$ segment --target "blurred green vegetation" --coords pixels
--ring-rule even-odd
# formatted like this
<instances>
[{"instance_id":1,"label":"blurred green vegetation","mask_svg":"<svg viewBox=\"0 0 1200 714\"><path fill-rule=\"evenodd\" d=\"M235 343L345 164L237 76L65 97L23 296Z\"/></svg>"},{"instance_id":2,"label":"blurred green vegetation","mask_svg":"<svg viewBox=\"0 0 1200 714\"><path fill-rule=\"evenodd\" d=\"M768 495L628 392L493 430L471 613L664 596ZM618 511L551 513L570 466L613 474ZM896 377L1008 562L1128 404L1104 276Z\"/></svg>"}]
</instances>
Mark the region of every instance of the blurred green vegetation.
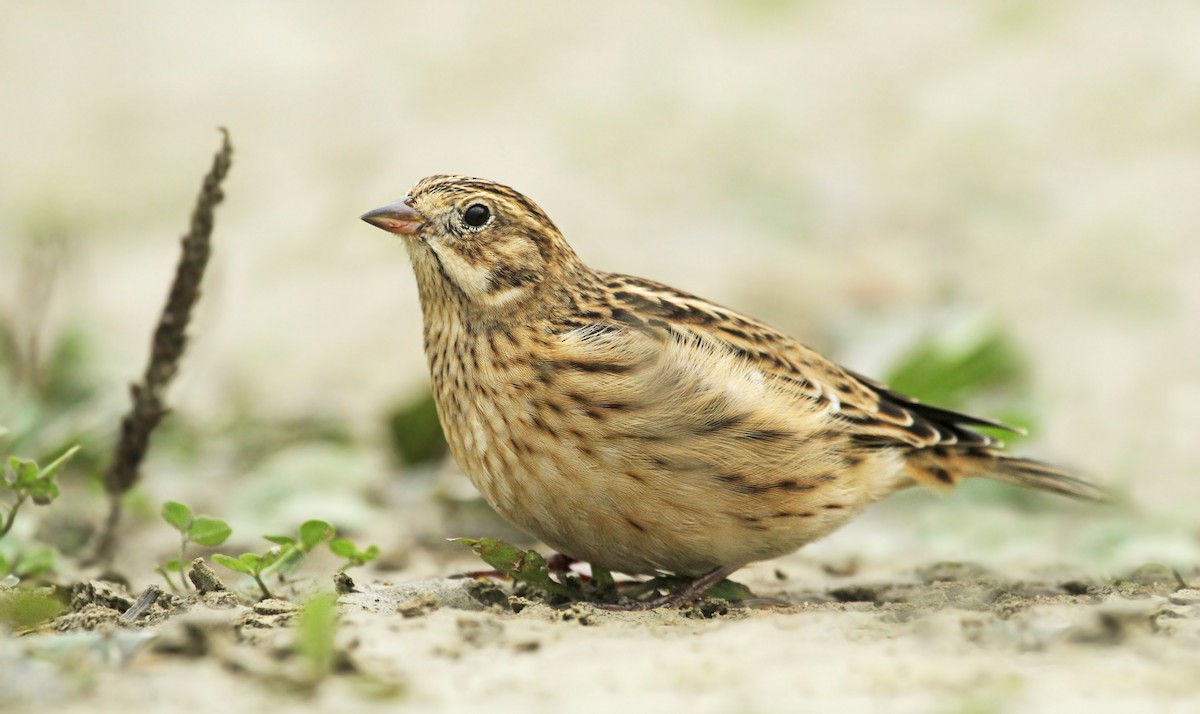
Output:
<instances>
[{"instance_id":1,"label":"blurred green vegetation","mask_svg":"<svg viewBox=\"0 0 1200 714\"><path fill-rule=\"evenodd\" d=\"M918 342L897 360L884 380L891 388L931 405L959 411L978 411L980 415L1031 430L1036 424L1036 416L1030 404L1031 400L1028 362L1008 333L1000 326L976 323L963 329L925 338ZM1023 438L1022 434L987 428L980 428L1010 445Z\"/></svg>"},{"instance_id":2,"label":"blurred green vegetation","mask_svg":"<svg viewBox=\"0 0 1200 714\"><path fill-rule=\"evenodd\" d=\"M51 337L45 350L38 349L39 340L21 336L13 321L0 317L0 412L9 430L10 448L30 454L36 460L43 460L75 443L83 447L74 464L76 471L98 472L103 449L95 448L105 441L114 424L97 429L93 416L99 391L98 380L92 367L93 356L87 332L78 327L70 327Z\"/></svg>"},{"instance_id":3,"label":"blurred green vegetation","mask_svg":"<svg viewBox=\"0 0 1200 714\"><path fill-rule=\"evenodd\" d=\"M307 666L306 678L312 686L318 684L333 672L337 653L335 642L339 618L336 606L337 596L329 591L311 595L299 612L294 646L296 653Z\"/></svg>"},{"instance_id":4,"label":"blurred green vegetation","mask_svg":"<svg viewBox=\"0 0 1200 714\"><path fill-rule=\"evenodd\" d=\"M398 404L388 414L388 434L393 453L400 463L407 466L430 463L441 459L449 450L441 427L432 393L426 390Z\"/></svg>"},{"instance_id":5,"label":"blurred green vegetation","mask_svg":"<svg viewBox=\"0 0 1200 714\"><path fill-rule=\"evenodd\" d=\"M928 404L994 419L1035 434L1039 420L1031 387L1029 361L1008 332L1000 325L977 321L920 340L897 359L884 381L892 388ZM1061 499L1031 490L1018 488L985 479L970 479L960 489L962 498L972 503L993 503L1024 511L1062 509ZM1009 448L1028 438L1028 434L987 427L971 427L997 438ZM898 502L910 504L912 497L900 496Z\"/></svg>"},{"instance_id":6,"label":"blurred green vegetation","mask_svg":"<svg viewBox=\"0 0 1200 714\"><path fill-rule=\"evenodd\" d=\"M48 589L24 590L0 591L0 626L19 633L36 627L55 618L66 609L65 604Z\"/></svg>"},{"instance_id":7,"label":"blurred green vegetation","mask_svg":"<svg viewBox=\"0 0 1200 714\"><path fill-rule=\"evenodd\" d=\"M962 408L973 397L982 392L1019 390L1026 385L1027 365L1009 338L999 327L977 329L963 337L952 340L942 337L928 338L918 343L890 370L887 381L892 388L918 398L924 402L950 408Z\"/></svg>"}]
</instances>

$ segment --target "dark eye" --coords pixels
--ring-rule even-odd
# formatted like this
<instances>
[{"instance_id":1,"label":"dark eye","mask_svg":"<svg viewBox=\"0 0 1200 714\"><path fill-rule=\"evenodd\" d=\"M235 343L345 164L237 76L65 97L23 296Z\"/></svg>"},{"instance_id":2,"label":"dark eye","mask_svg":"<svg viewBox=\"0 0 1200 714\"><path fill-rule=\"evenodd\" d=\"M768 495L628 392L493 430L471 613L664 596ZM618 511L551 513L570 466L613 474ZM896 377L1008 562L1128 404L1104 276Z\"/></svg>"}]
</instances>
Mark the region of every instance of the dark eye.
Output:
<instances>
[{"instance_id":1,"label":"dark eye","mask_svg":"<svg viewBox=\"0 0 1200 714\"><path fill-rule=\"evenodd\" d=\"M468 227L475 228L481 228L486 224L490 217L490 210L483 204L476 203L468 207L463 215L463 221Z\"/></svg>"}]
</instances>

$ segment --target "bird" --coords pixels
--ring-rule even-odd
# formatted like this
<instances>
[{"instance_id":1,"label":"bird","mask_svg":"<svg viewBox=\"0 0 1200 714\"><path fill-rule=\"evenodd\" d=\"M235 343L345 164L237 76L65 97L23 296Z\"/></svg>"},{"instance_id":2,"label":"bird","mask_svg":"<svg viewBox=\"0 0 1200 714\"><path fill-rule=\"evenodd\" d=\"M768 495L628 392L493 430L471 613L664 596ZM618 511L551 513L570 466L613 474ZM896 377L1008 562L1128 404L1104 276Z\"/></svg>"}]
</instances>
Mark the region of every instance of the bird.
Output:
<instances>
[{"instance_id":1,"label":"bird","mask_svg":"<svg viewBox=\"0 0 1200 714\"><path fill-rule=\"evenodd\" d=\"M1019 431L998 421L928 405L842 366L760 320L659 282L591 268L583 262L545 211L524 194L495 181L456 175L432 175L417 182L404 198L365 213L360 219L403 238L416 278L432 392L451 455L490 506L513 525L570 558L632 576L672 574L687 580L677 591L627 605L633 610L686 604L744 565L785 555L836 530L874 502L912 485L946 492L967 477L979 477L1083 499L1103 500L1102 488L1062 468L1012 454L979 427Z\"/></svg>"}]
</instances>

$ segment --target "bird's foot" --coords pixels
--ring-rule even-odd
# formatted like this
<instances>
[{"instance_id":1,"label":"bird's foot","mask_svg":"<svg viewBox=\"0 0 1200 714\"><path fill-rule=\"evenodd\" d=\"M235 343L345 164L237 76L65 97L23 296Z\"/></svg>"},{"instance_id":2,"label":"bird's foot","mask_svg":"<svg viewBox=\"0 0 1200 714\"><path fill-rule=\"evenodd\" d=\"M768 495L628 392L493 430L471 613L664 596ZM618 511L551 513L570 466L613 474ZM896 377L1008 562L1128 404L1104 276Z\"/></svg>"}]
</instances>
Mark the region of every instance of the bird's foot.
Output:
<instances>
[{"instance_id":1,"label":"bird's foot","mask_svg":"<svg viewBox=\"0 0 1200 714\"><path fill-rule=\"evenodd\" d=\"M678 607L692 602L704 595L709 589L726 578L730 574L739 568L737 566L721 566L701 575L677 590L664 595L646 600L632 600L616 604L598 604L598 608L611 611L642 611L656 609L662 607Z\"/></svg>"}]
</instances>

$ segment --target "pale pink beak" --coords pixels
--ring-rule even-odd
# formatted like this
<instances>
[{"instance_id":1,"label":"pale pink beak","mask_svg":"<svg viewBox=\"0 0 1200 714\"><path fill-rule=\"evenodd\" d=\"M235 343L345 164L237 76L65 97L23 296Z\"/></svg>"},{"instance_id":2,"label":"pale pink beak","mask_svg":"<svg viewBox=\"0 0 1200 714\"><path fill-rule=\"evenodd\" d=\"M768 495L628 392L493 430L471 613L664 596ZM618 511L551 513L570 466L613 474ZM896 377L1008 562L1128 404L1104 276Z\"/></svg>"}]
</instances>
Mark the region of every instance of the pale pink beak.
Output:
<instances>
[{"instance_id":1,"label":"pale pink beak","mask_svg":"<svg viewBox=\"0 0 1200 714\"><path fill-rule=\"evenodd\" d=\"M423 224L423 217L412 208L412 197L407 197L403 199L369 211L361 216L362 220L389 232L402 235L413 235L419 232Z\"/></svg>"}]
</instances>

